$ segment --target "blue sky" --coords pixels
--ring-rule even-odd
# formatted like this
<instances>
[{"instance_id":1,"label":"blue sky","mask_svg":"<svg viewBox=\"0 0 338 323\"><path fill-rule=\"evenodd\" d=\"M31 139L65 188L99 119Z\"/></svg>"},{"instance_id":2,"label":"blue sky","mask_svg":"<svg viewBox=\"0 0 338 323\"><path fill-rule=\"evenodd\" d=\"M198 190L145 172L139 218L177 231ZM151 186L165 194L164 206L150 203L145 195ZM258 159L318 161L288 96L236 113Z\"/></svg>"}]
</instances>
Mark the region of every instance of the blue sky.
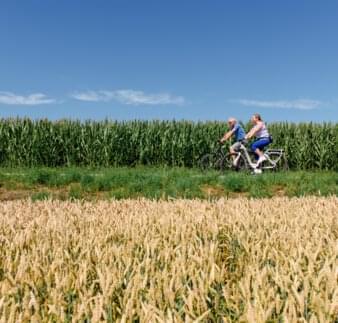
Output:
<instances>
[{"instance_id":1,"label":"blue sky","mask_svg":"<svg viewBox=\"0 0 338 323\"><path fill-rule=\"evenodd\" d=\"M2 0L0 6L0 117L28 116L32 118L119 119L163 119L224 120L232 115L246 122L254 112L260 112L267 121L338 121L338 1L285 0L281 1L241 0L236 1L170 0L137 1L121 0L112 1L96 0Z\"/></svg>"}]
</instances>

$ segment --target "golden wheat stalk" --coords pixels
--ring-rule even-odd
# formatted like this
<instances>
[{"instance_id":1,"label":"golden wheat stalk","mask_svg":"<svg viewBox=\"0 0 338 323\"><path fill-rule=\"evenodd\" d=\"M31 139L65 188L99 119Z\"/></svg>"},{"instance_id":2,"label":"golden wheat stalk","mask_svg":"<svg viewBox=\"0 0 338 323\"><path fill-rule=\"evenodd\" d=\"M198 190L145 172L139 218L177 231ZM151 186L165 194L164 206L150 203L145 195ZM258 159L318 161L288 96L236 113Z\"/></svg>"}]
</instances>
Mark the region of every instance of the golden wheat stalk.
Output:
<instances>
[{"instance_id":1,"label":"golden wheat stalk","mask_svg":"<svg viewBox=\"0 0 338 323\"><path fill-rule=\"evenodd\" d=\"M146 200L102 201L97 203L48 201L33 203L29 201L4 202L0 204L0 322L55 321L77 322L89 319L93 322L129 322L135 320L146 322L202 322L206 321L247 322L286 321L333 322L338 316L338 224L337 220L338 198L307 197L303 198L280 198L253 200L244 199L222 200L211 202L195 200L154 201Z\"/></svg>"}]
</instances>

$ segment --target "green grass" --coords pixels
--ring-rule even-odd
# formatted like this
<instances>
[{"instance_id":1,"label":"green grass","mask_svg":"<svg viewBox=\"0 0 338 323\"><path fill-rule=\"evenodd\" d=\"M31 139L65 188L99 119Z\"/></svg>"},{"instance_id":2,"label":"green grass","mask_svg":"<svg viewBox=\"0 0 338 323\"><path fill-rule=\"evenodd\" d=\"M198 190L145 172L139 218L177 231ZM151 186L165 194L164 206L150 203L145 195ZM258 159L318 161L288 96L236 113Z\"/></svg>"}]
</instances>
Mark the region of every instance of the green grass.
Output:
<instances>
[{"instance_id":1,"label":"green grass","mask_svg":"<svg viewBox=\"0 0 338 323\"><path fill-rule=\"evenodd\" d=\"M221 174L214 171L202 172L197 169L161 167L138 167L134 168L0 168L0 199L8 199L9 192L24 192L15 196L26 196L36 200L48 198L69 199L105 199L114 198L118 199L144 197L153 199L168 198L211 198L245 196L254 198L271 197L276 195L287 196L320 195L324 196L331 195L338 195L338 172L322 171L318 172L300 171L273 173L266 173L254 176L242 173L228 172Z\"/></svg>"}]
</instances>

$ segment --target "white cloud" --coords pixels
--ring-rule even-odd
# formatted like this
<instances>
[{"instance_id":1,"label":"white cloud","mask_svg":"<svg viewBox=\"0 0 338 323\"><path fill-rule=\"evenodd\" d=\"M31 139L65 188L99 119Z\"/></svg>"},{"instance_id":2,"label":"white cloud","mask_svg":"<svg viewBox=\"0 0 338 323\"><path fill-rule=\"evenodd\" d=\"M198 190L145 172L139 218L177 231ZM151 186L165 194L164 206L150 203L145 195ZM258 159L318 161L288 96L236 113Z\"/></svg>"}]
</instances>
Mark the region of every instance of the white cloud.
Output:
<instances>
[{"instance_id":1,"label":"white cloud","mask_svg":"<svg viewBox=\"0 0 338 323\"><path fill-rule=\"evenodd\" d=\"M184 97L180 96L173 96L167 93L149 94L144 93L143 91L139 91L127 89L122 90L108 91L100 90L102 91L94 91L78 92L71 94L71 97L78 100L92 102L102 102L117 101L124 104L133 105L161 105L166 104L181 105L185 103Z\"/></svg>"},{"instance_id":2,"label":"white cloud","mask_svg":"<svg viewBox=\"0 0 338 323\"><path fill-rule=\"evenodd\" d=\"M315 100L302 99L294 100L286 101L288 100L272 101L251 100L245 99L235 100L242 105L247 106L251 106L265 108L275 108L292 109L309 110L318 108L322 103L321 101Z\"/></svg>"},{"instance_id":3,"label":"white cloud","mask_svg":"<svg viewBox=\"0 0 338 323\"><path fill-rule=\"evenodd\" d=\"M55 100L47 97L45 94L39 93L35 93L25 96L15 94L11 92L1 92L0 90L0 104L15 105L37 105L55 103Z\"/></svg>"},{"instance_id":4,"label":"white cloud","mask_svg":"<svg viewBox=\"0 0 338 323\"><path fill-rule=\"evenodd\" d=\"M110 99L103 95L98 92L90 91L86 91L88 92L78 92L71 94L71 97L78 100L83 101L91 102L106 101L110 101L108 100Z\"/></svg>"}]
</instances>

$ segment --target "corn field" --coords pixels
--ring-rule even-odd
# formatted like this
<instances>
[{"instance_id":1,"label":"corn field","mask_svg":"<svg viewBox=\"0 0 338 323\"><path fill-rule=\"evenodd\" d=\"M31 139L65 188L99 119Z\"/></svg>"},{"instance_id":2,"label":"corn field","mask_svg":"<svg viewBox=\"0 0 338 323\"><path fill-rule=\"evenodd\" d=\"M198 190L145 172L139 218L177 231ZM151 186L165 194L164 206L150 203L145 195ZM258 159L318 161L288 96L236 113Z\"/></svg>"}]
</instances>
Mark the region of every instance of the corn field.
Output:
<instances>
[{"instance_id":1,"label":"corn field","mask_svg":"<svg viewBox=\"0 0 338 323\"><path fill-rule=\"evenodd\" d=\"M50 201L34 202L26 200L0 203L0 240L1 244L0 265L0 322L183 322L338 322L338 226L337 217L338 199L334 197L289 198L280 198L253 200L246 199L222 200L211 202L196 200L154 201L142 199L91 203Z\"/></svg>"},{"instance_id":2,"label":"corn field","mask_svg":"<svg viewBox=\"0 0 338 323\"><path fill-rule=\"evenodd\" d=\"M29 119L1 119L0 124L0 166L22 167L41 166L106 166L159 165L195 167L202 155L209 152L214 148L222 134L228 129L225 122L154 121L102 122L89 121L85 122L66 120L55 121L41 120L33 121ZM274 142L270 147L279 147L285 149L290 168L295 169L315 169L338 170L338 124L331 123L311 124L274 123L268 126L274 138ZM248 124L245 129L250 129Z\"/></svg>"}]
</instances>

